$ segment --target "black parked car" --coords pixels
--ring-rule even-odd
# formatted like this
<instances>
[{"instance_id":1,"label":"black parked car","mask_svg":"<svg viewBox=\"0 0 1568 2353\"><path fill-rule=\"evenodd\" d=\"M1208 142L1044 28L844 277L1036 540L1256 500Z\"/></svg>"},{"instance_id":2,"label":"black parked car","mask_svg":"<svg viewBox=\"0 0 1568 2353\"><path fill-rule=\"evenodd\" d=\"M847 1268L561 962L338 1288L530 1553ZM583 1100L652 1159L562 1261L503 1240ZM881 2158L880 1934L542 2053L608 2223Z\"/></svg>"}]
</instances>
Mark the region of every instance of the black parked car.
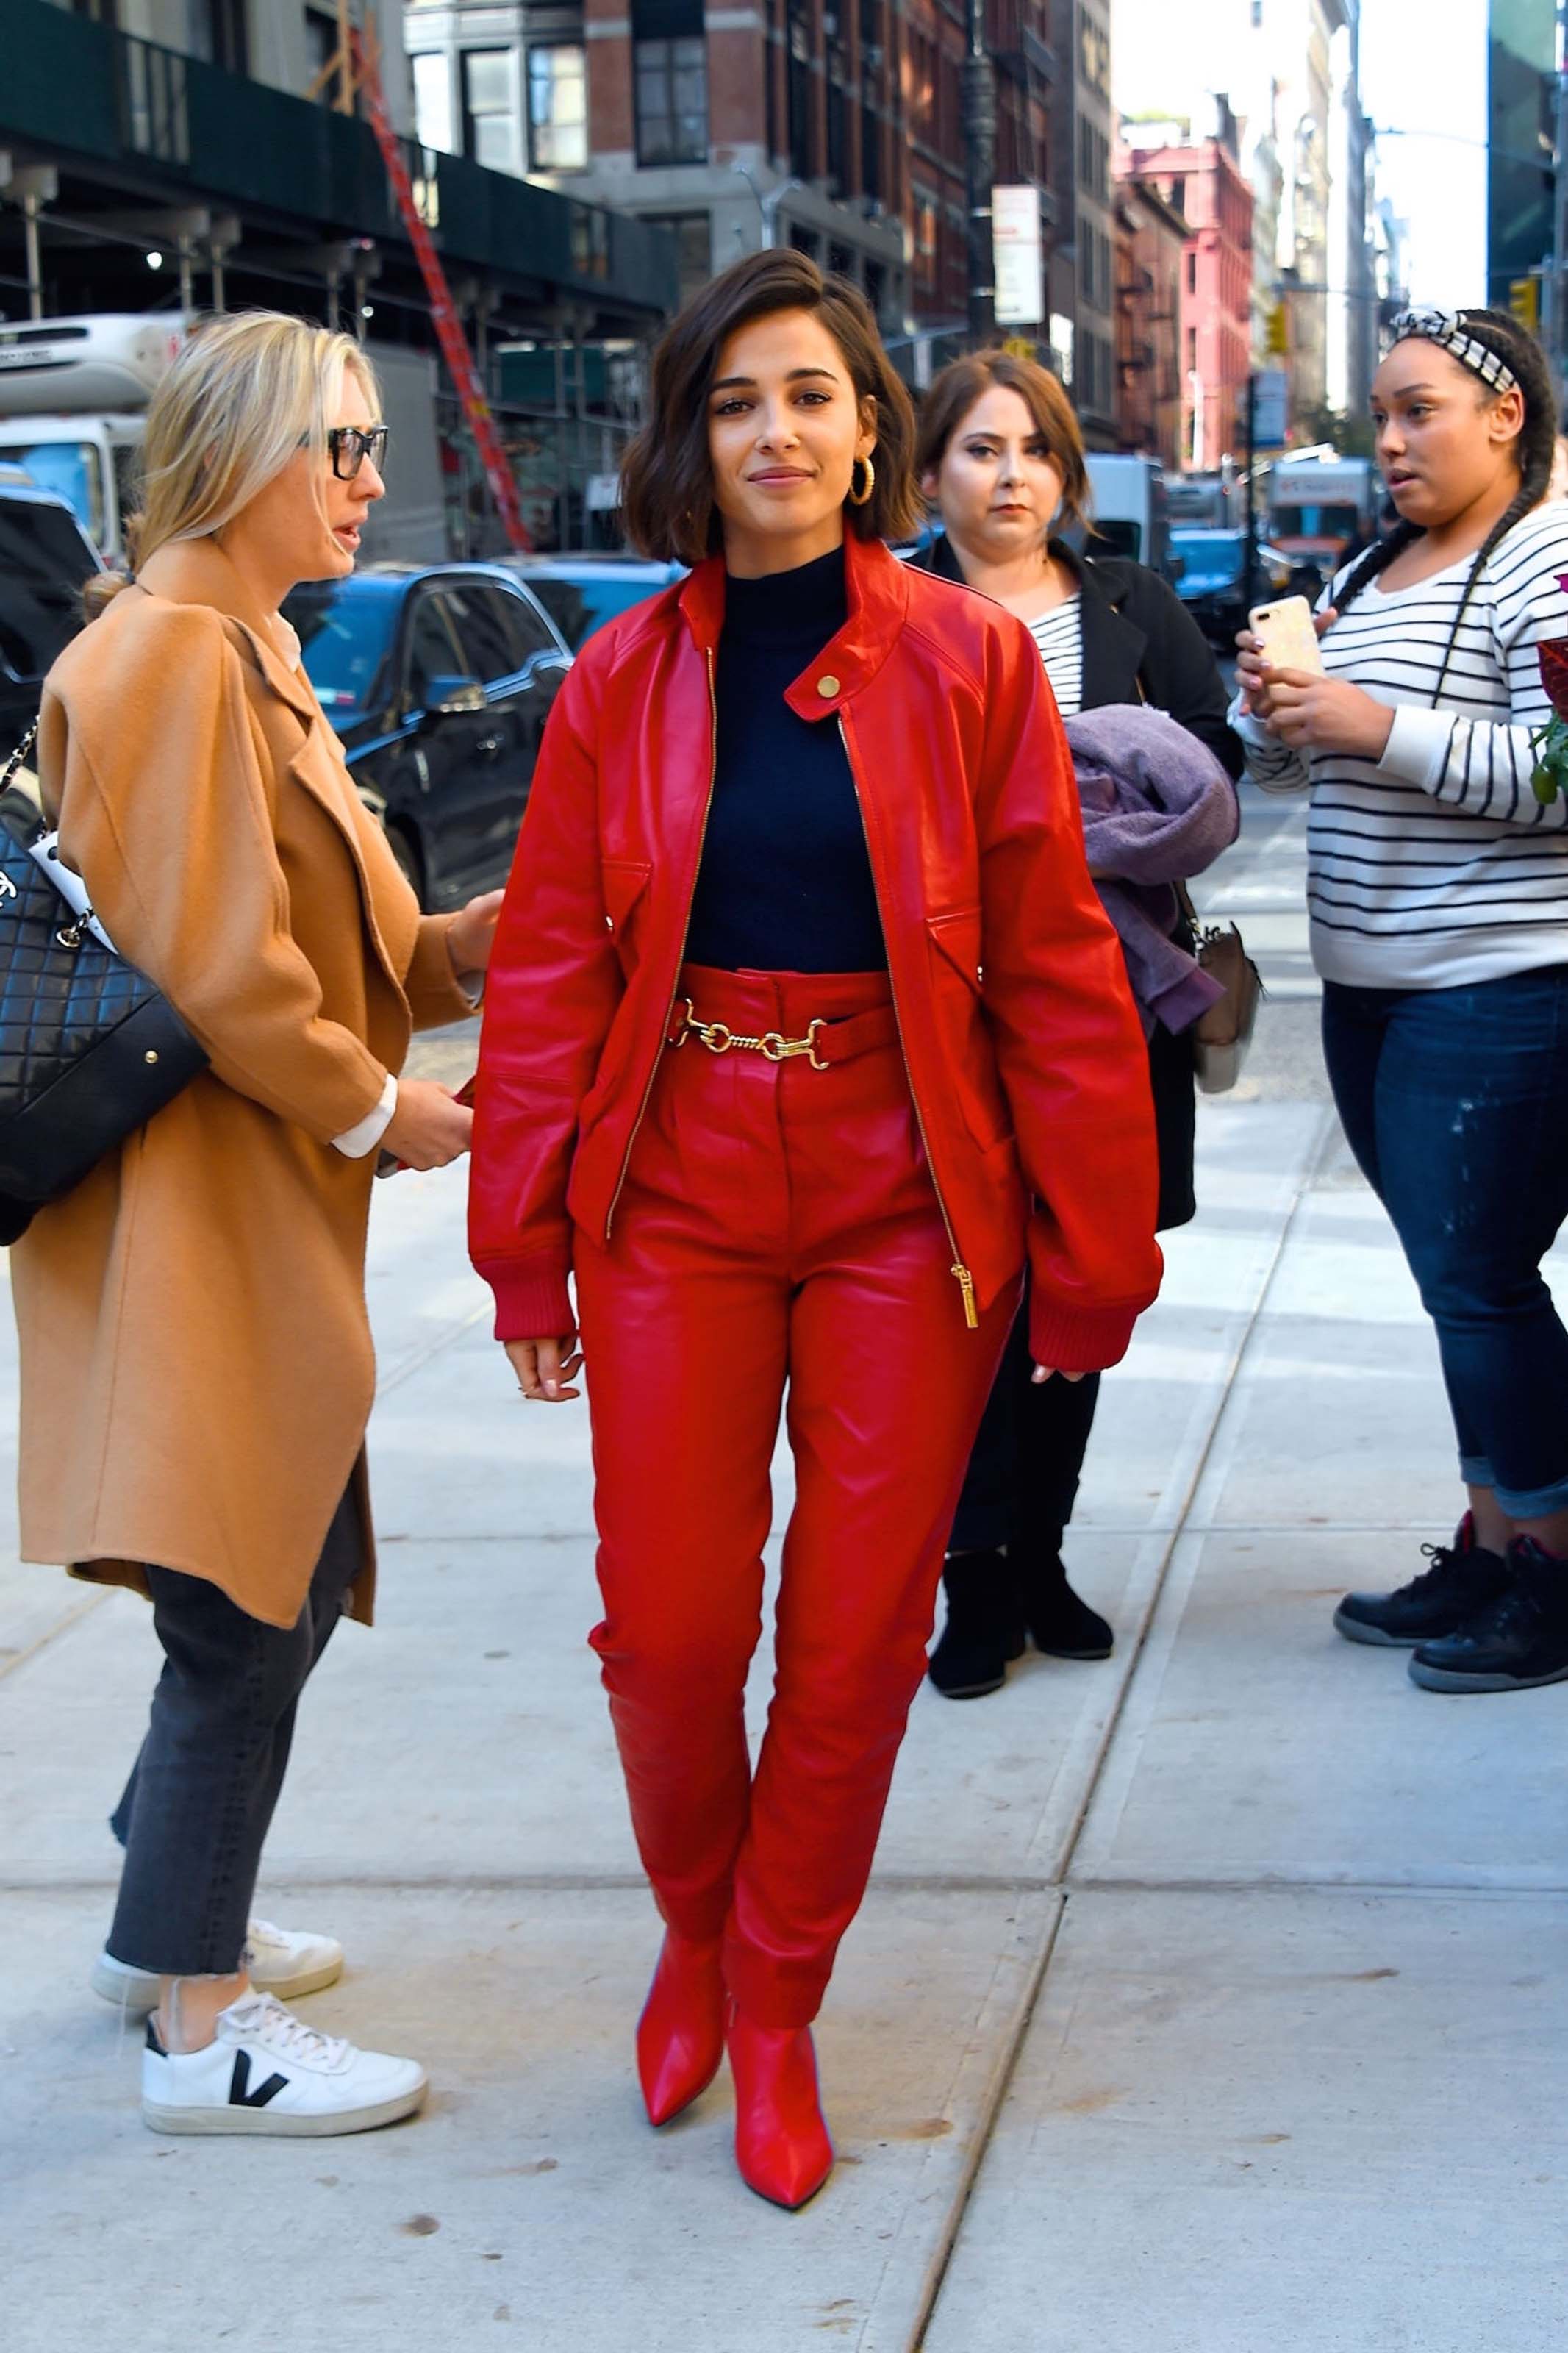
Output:
<instances>
[{"instance_id":1,"label":"black parked car","mask_svg":"<svg viewBox=\"0 0 1568 2353\"><path fill-rule=\"evenodd\" d=\"M306 584L290 596L284 611L301 637L304 667L344 746L348 765L363 797L384 822L395 852L427 912L443 912L506 880L544 724L572 658L556 628L515 575L495 565L451 563L439 566L371 565L340 581Z\"/></svg>"},{"instance_id":2,"label":"black parked car","mask_svg":"<svg viewBox=\"0 0 1568 2353\"><path fill-rule=\"evenodd\" d=\"M43 676L83 621L80 591L89 576L101 569L98 555L68 506L56 495L37 486L21 468L0 463L0 770L37 714ZM36 789L30 771L23 771L1 809L26 833L36 828Z\"/></svg>"}]
</instances>

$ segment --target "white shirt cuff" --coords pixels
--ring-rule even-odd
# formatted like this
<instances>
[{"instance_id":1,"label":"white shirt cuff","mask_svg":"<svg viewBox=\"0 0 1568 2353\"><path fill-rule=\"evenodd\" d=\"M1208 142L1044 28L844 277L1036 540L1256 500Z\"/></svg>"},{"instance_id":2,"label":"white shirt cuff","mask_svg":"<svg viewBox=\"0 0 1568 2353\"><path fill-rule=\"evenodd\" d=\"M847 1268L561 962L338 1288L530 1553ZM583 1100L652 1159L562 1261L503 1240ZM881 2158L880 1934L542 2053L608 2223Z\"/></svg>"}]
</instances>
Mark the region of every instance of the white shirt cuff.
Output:
<instances>
[{"instance_id":1,"label":"white shirt cuff","mask_svg":"<svg viewBox=\"0 0 1568 2353\"><path fill-rule=\"evenodd\" d=\"M398 1094L398 1082L395 1076L388 1073L378 1103L352 1127L332 1139L335 1148L348 1157L358 1159L368 1155L380 1143L395 1113Z\"/></svg>"}]
</instances>

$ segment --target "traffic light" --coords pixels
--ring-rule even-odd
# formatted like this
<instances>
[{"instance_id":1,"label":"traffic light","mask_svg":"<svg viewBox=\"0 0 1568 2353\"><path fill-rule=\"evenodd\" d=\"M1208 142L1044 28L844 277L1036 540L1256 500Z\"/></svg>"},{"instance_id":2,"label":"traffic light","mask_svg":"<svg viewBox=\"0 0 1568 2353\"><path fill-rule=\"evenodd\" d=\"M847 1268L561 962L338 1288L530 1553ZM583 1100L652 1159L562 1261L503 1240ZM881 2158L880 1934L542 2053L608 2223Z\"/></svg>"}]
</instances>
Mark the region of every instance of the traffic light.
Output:
<instances>
[{"instance_id":1,"label":"traffic light","mask_svg":"<svg viewBox=\"0 0 1568 2353\"><path fill-rule=\"evenodd\" d=\"M1282 299L1269 305L1265 339L1265 354L1271 358L1288 357L1289 346L1288 305Z\"/></svg>"},{"instance_id":2,"label":"traffic light","mask_svg":"<svg viewBox=\"0 0 1568 2353\"><path fill-rule=\"evenodd\" d=\"M1520 323L1531 332L1538 332L1540 322L1540 279L1533 275L1511 280L1510 285L1509 310Z\"/></svg>"}]
</instances>

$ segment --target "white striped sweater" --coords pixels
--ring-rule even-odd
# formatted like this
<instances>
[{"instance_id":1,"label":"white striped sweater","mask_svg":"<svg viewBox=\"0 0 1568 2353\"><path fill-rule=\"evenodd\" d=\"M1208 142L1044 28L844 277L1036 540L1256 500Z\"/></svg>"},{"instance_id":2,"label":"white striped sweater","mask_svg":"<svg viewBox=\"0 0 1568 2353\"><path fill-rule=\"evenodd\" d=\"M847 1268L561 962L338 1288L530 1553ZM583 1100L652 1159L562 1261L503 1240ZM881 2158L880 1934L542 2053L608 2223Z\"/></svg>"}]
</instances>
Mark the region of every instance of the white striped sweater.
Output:
<instances>
[{"instance_id":1,"label":"white striped sweater","mask_svg":"<svg viewBox=\"0 0 1568 2353\"><path fill-rule=\"evenodd\" d=\"M1545 638L1568 638L1568 600L1555 576L1568 571L1568 503L1547 503L1520 521L1494 549L1462 618L1436 709L1431 702L1473 557L1391 594L1369 584L1322 638L1324 666L1397 712L1383 757L1376 763L1330 751L1292 752L1233 705L1232 720L1247 744L1248 771L1266 790L1310 786L1308 889L1313 961L1324 978L1354 986L1420 989L1460 986L1568 959L1568 797L1542 806L1531 791L1532 735L1551 716L1534 649ZM1321 601L1331 604L1342 573Z\"/></svg>"},{"instance_id":2,"label":"white striped sweater","mask_svg":"<svg viewBox=\"0 0 1568 2353\"><path fill-rule=\"evenodd\" d=\"M1079 715L1081 705L1082 659L1081 596L1079 592L1028 623L1062 718Z\"/></svg>"}]
</instances>

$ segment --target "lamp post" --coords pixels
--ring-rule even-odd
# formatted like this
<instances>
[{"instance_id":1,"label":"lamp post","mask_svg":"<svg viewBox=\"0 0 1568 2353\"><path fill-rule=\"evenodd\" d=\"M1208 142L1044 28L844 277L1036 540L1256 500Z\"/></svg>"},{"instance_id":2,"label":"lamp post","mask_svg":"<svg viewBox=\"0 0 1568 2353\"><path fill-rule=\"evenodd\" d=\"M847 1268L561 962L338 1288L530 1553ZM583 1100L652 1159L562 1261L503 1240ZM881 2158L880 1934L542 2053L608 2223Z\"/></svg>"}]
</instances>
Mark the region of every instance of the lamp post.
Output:
<instances>
[{"instance_id":1,"label":"lamp post","mask_svg":"<svg viewBox=\"0 0 1568 2353\"><path fill-rule=\"evenodd\" d=\"M995 90L994 71L986 41L985 0L966 0L967 49L963 70L962 93L966 175L969 339L976 348L993 342L995 331L994 256L992 201L995 152Z\"/></svg>"}]
</instances>

